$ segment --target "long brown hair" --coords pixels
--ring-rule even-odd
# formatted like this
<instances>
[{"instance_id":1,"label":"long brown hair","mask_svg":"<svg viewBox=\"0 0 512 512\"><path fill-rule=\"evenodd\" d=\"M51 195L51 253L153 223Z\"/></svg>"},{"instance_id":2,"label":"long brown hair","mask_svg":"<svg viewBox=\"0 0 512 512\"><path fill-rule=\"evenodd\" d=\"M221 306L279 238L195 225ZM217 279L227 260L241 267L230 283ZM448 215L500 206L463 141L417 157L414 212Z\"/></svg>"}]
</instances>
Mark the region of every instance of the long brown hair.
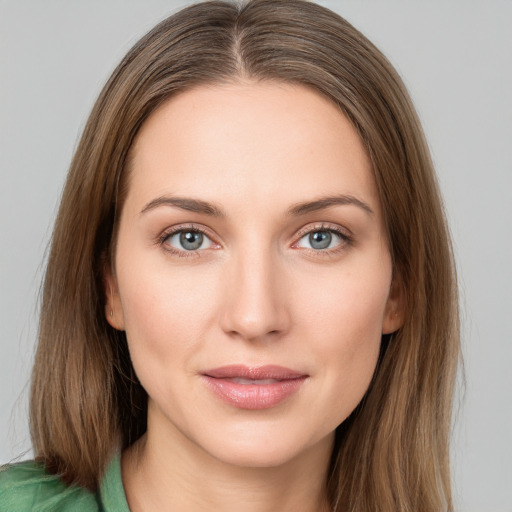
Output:
<instances>
[{"instance_id":1,"label":"long brown hair","mask_svg":"<svg viewBox=\"0 0 512 512\"><path fill-rule=\"evenodd\" d=\"M384 215L395 270L404 288L406 303L405 324L395 333L383 337L379 362L370 388L352 415L338 428L328 484L331 505L335 511L439 512L453 510L450 483L449 450L452 398L459 357L459 328L456 281L449 235L433 167L417 115L400 78L381 52L343 18L323 7L304 0L251 0L239 4L217 1L199 3L182 10L160 23L131 49L108 80L91 113L72 162L55 225L43 289L38 346L32 380L30 409L32 438L36 456L67 481L94 489L112 453L133 443L146 429L147 397L132 368L124 333L112 329L105 320L104 267L112 262L118 216L127 190L127 154L142 123L168 96L193 86L241 80L271 80L308 85L334 102L351 121L364 142L370 155Z\"/></svg>"}]
</instances>

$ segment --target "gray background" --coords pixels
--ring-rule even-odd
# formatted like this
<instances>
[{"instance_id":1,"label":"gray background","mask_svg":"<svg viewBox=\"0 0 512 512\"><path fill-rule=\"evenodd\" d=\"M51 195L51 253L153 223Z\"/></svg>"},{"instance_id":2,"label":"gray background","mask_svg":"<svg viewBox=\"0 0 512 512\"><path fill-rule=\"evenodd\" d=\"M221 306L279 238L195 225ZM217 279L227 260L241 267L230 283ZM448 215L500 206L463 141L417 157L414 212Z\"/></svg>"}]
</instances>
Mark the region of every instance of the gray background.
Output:
<instances>
[{"instance_id":1,"label":"gray background","mask_svg":"<svg viewBox=\"0 0 512 512\"><path fill-rule=\"evenodd\" d=\"M466 388L465 395L459 390L453 447L453 471L458 511L469 512L512 512L512 55L512 2L508 0L385 0L342 0L319 2L342 14L381 48L403 76L422 118L441 182L456 249L462 297ZM27 423L27 384L32 358L37 320L37 296L46 247L64 177L79 134L100 87L128 48L159 20L188 2L167 0L70 1L0 0L0 462L7 461L30 450Z\"/></svg>"}]
</instances>

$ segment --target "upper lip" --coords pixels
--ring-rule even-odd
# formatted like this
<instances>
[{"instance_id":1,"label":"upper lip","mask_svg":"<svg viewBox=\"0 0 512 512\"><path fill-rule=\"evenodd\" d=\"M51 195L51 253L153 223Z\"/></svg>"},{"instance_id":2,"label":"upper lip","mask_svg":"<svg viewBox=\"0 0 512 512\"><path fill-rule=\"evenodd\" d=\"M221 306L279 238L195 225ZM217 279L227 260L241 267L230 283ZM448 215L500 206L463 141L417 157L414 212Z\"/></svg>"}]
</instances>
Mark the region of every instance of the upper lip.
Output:
<instances>
[{"instance_id":1,"label":"upper lip","mask_svg":"<svg viewBox=\"0 0 512 512\"><path fill-rule=\"evenodd\" d=\"M250 366L241 365L230 365L211 369L203 372L203 375L219 379L240 378L255 380L271 379L278 380L288 380L306 377L306 374L284 367L276 365Z\"/></svg>"}]
</instances>

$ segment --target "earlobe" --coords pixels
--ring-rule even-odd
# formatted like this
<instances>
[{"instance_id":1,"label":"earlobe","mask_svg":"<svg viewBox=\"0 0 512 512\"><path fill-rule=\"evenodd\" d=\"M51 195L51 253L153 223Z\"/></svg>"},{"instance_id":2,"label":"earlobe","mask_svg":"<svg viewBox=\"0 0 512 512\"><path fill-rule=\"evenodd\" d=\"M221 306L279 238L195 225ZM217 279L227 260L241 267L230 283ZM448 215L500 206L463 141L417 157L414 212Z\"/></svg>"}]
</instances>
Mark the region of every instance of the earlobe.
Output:
<instances>
[{"instance_id":1,"label":"earlobe","mask_svg":"<svg viewBox=\"0 0 512 512\"><path fill-rule=\"evenodd\" d=\"M396 331L402 327L405 319L405 292L404 287L400 278L394 275L391 285L386 305L382 328L382 334L390 334Z\"/></svg>"},{"instance_id":2,"label":"earlobe","mask_svg":"<svg viewBox=\"0 0 512 512\"><path fill-rule=\"evenodd\" d=\"M104 270L105 300L105 316L108 323L115 329L120 330L124 330L124 319L123 312L118 290L117 282L110 269L109 268Z\"/></svg>"}]
</instances>

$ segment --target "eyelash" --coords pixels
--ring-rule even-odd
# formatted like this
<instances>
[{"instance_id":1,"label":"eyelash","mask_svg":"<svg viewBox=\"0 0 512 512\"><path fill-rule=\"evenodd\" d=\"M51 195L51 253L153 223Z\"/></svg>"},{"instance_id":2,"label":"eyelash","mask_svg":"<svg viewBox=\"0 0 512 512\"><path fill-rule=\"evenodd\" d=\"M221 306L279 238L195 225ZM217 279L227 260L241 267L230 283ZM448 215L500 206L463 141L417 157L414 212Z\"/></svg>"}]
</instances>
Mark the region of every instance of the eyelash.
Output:
<instances>
[{"instance_id":1,"label":"eyelash","mask_svg":"<svg viewBox=\"0 0 512 512\"><path fill-rule=\"evenodd\" d=\"M323 224L299 231L298 236L298 240L293 244L294 246L306 235L317 232L326 232L333 233L339 237L340 241L339 245L332 249L317 250L313 249L305 248L302 249L315 254L315 256L326 257L332 257L343 251L354 242L352 236L336 227Z\"/></svg>"},{"instance_id":2,"label":"eyelash","mask_svg":"<svg viewBox=\"0 0 512 512\"><path fill-rule=\"evenodd\" d=\"M160 246L167 252L173 255L184 258L191 257L199 257L200 255L198 250L188 251L175 249L175 248L165 243L169 238L178 233L185 232L195 232L200 233L207 237L211 239L211 236L203 229L199 226L194 225L190 224L190 225L179 226L175 228L172 228L166 231L161 234L157 241Z\"/></svg>"},{"instance_id":3,"label":"eyelash","mask_svg":"<svg viewBox=\"0 0 512 512\"><path fill-rule=\"evenodd\" d=\"M345 232L338 228L321 224L321 225L298 232L298 240L293 244L295 245L306 235L317 232L326 232L333 233L338 236L341 240L340 244L336 248L332 249L319 250L304 248L303 249L322 257L328 257L333 256L344 250L353 243L353 238ZM189 251L176 249L165 243L169 238L178 233L185 232L196 232L202 234L210 239L212 238L207 231L196 225L192 225L179 226L163 232L157 239L157 244L161 246L167 252L182 258L193 257L199 257L201 250L193 250Z\"/></svg>"}]
</instances>

